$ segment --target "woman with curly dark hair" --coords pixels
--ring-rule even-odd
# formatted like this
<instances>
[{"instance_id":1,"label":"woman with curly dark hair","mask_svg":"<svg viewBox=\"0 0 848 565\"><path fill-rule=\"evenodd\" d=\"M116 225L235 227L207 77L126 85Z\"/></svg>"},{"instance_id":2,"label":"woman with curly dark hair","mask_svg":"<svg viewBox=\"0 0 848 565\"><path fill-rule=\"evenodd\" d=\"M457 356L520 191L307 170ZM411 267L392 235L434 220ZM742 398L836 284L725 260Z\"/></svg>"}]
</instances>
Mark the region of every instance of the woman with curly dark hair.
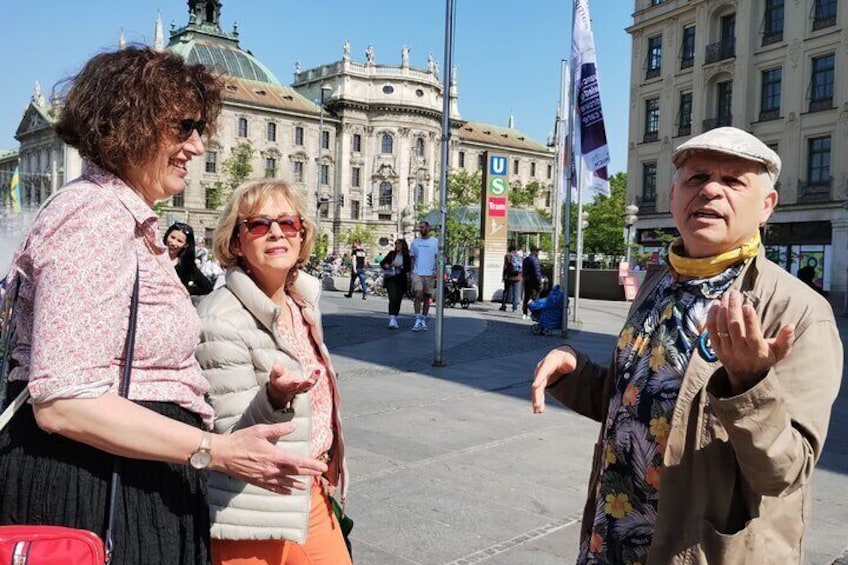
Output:
<instances>
[{"instance_id":1,"label":"woman with curly dark hair","mask_svg":"<svg viewBox=\"0 0 848 565\"><path fill-rule=\"evenodd\" d=\"M196 263L195 244L194 232L190 225L180 222L175 222L166 231L163 237L163 242L167 248L170 259L182 283L192 296L201 296L210 293L213 288L211 281L201 272Z\"/></svg>"},{"instance_id":2,"label":"woman with curly dark hair","mask_svg":"<svg viewBox=\"0 0 848 565\"><path fill-rule=\"evenodd\" d=\"M204 564L209 562L209 518L205 469L212 469L277 493L307 488L302 479L326 472L327 466L313 458L291 456L277 449L268 441L291 432L291 424L248 426L224 436L210 432L215 415L204 397L209 387L194 356L201 324L161 242L153 204L184 191L190 161L204 152L203 134L212 130L221 109L221 83L203 65L190 65L172 53L132 47L92 57L73 81L55 127L61 139L78 150L88 163L82 176L69 182L41 211L14 260L10 275L10 300L15 300L13 363L5 398L30 398L0 433L0 525L43 524L80 528L104 535L113 464L119 458L121 481L113 537L113 564ZM138 281L137 326L128 395L119 395L133 288Z\"/></svg>"}]
</instances>

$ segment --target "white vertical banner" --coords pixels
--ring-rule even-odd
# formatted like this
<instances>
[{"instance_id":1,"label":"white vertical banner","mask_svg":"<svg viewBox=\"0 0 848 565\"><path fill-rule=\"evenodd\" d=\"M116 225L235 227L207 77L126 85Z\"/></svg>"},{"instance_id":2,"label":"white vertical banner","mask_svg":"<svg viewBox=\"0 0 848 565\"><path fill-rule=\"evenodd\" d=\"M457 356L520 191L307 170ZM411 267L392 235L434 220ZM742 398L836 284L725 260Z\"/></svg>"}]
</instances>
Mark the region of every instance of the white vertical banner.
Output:
<instances>
[{"instance_id":1,"label":"white vertical banner","mask_svg":"<svg viewBox=\"0 0 848 565\"><path fill-rule=\"evenodd\" d=\"M572 40L572 67L574 75L573 86L573 102L575 114L574 141L574 153L584 159L584 172L588 172L589 181L595 177L591 173L608 165L610 160L602 111L593 34L588 4L588 0L575 0ZM603 189L603 183L599 183L597 187ZM608 185L605 194L609 194Z\"/></svg>"}]
</instances>

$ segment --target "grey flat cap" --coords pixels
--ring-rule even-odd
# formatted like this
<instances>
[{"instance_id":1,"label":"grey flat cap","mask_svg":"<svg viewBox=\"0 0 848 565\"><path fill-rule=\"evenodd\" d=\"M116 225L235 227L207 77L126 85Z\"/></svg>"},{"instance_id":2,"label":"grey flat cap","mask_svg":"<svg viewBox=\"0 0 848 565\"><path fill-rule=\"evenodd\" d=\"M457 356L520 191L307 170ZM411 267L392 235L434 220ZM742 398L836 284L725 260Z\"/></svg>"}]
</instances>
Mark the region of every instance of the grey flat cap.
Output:
<instances>
[{"instance_id":1,"label":"grey flat cap","mask_svg":"<svg viewBox=\"0 0 848 565\"><path fill-rule=\"evenodd\" d=\"M714 152L756 162L764 165L773 183L777 180L781 167L781 159L777 154L756 137L743 130L732 127L723 127L710 130L691 139L678 146L672 154L672 160L675 167L680 168L689 157L698 152Z\"/></svg>"}]
</instances>

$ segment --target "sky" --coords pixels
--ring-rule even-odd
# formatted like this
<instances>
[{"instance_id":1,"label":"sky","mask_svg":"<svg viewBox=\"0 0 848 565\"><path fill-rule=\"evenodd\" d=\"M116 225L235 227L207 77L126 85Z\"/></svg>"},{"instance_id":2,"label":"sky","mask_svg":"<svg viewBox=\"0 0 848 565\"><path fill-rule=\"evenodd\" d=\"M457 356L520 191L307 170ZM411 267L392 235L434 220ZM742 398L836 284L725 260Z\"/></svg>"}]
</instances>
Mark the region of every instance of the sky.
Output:
<instances>
[{"instance_id":1,"label":"sky","mask_svg":"<svg viewBox=\"0 0 848 565\"><path fill-rule=\"evenodd\" d=\"M456 10L454 53L459 92L459 109L463 119L506 126L511 113L517 130L544 144L553 129L559 96L560 62L570 54L571 0L455 0ZM444 60L445 1L429 0L402 3L395 0L323 0L319 2L280 0L223 0L221 16L222 29L229 32L237 21L241 48L251 51L283 84L292 82L295 60L305 69L341 59L344 39L350 40L353 60L364 61L366 46L372 44L377 64L400 64L402 46L410 47L410 66L424 68L430 51L440 63ZM92 54L117 48L122 30L128 43L152 43L157 12L161 12L166 38L172 20L179 28L187 23L188 11L186 0L82 0L43 0L39 2L6 2L4 6L4 71L0 89L0 149L16 148L15 132L38 80L46 97L55 83L74 74ZM633 1L590 0L597 54L601 95L611 157L610 174L626 170L631 41L624 28L632 23Z\"/></svg>"}]
</instances>

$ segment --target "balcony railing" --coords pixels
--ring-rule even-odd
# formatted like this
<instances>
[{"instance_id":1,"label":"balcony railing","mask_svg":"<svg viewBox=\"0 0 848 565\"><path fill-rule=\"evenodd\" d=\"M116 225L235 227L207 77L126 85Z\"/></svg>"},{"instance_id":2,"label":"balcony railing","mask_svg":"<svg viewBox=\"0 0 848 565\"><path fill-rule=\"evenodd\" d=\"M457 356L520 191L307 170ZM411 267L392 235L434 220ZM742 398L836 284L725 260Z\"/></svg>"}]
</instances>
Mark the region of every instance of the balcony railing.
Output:
<instances>
[{"instance_id":1,"label":"balcony railing","mask_svg":"<svg viewBox=\"0 0 848 565\"><path fill-rule=\"evenodd\" d=\"M649 68L646 72L646 80L656 78L660 76L661 74L661 69L662 68L659 67L655 68Z\"/></svg>"},{"instance_id":2,"label":"balcony railing","mask_svg":"<svg viewBox=\"0 0 848 565\"><path fill-rule=\"evenodd\" d=\"M817 181L812 182L798 179L798 193L797 200L798 204L828 202L832 200L832 192L833 178L829 176L827 180Z\"/></svg>"},{"instance_id":3,"label":"balcony railing","mask_svg":"<svg viewBox=\"0 0 848 565\"><path fill-rule=\"evenodd\" d=\"M829 110L833 108L833 100L831 96L826 98L812 99L810 101L809 112L815 112Z\"/></svg>"},{"instance_id":4,"label":"balcony railing","mask_svg":"<svg viewBox=\"0 0 848 565\"><path fill-rule=\"evenodd\" d=\"M702 124L704 132L721 127L728 126L732 126L732 116L720 116L715 118L705 119Z\"/></svg>"},{"instance_id":5,"label":"balcony railing","mask_svg":"<svg viewBox=\"0 0 848 565\"><path fill-rule=\"evenodd\" d=\"M643 142L645 143L658 141L659 137L657 131L652 131L650 132L645 132L644 136L643 137Z\"/></svg>"},{"instance_id":6,"label":"balcony railing","mask_svg":"<svg viewBox=\"0 0 848 565\"><path fill-rule=\"evenodd\" d=\"M708 45L706 49L705 64L708 64L735 57L735 37L721 40L721 41Z\"/></svg>"},{"instance_id":7,"label":"balcony railing","mask_svg":"<svg viewBox=\"0 0 848 565\"><path fill-rule=\"evenodd\" d=\"M680 70L693 67L694 63L694 56L687 56L689 57L684 56L684 57L681 58L680 68L682 69Z\"/></svg>"},{"instance_id":8,"label":"balcony railing","mask_svg":"<svg viewBox=\"0 0 848 565\"><path fill-rule=\"evenodd\" d=\"M686 136L691 135L691 124L687 124L689 125L682 125L678 127L677 135L680 136Z\"/></svg>"},{"instance_id":9,"label":"balcony railing","mask_svg":"<svg viewBox=\"0 0 848 565\"><path fill-rule=\"evenodd\" d=\"M637 196L636 199L636 203L642 213L651 213L656 212L656 193L652 194Z\"/></svg>"},{"instance_id":10,"label":"balcony railing","mask_svg":"<svg viewBox=\"0 0 848 565\"><path fill-rule=\"evenodd\" d=\"M812 29L814 31L828 27L836 26L837 18L835 14L829 16L819 17L815 17L813 22Z\"/></svg>"},{"instance_id":11,"label":"balcony railing","mask_svg":"<svg viewBox=\"0 0 848 565\"><path fill-rule=\"evenodd\" d=\"M766 33L763 36L762 42L762 46L765 46L780 42L783 40L783 30L779 31Z\"/></svg>"}]
</instances>

